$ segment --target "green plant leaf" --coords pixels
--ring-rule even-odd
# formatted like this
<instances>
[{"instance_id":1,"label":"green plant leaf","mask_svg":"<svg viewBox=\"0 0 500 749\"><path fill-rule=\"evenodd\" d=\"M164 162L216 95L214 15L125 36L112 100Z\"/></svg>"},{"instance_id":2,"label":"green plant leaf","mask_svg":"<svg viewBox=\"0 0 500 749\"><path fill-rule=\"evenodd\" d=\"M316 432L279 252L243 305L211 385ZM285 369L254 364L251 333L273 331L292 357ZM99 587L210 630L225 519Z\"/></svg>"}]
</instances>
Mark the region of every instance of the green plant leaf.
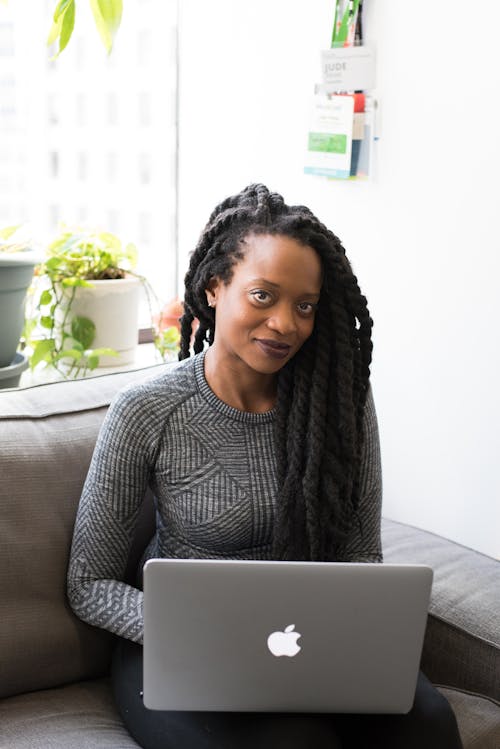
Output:
<instances>
[{"instance_id":1,"label":"green plant leaf","mask_svg":"<svg viewBox=\"0 0 500 749\"><path fill-rule=\"evenodd\" d=\"M180 334L178 330L175 326L171 326L163 331L163 338L166 343L172 343L177 344L180 339Z\"/></svg>"},{"instance_id":2,"label":"green plant leaf","mask_svg":"<svg viewBox=\"0 0 500 749\"><path fill-rule=\"evenodd\" d=\"M95 337L96 328L94 323L88 318L76 316L71 320L71 333L74 339L82 345L86 349L90 348Z\"/></svg>"},{"instance_id":3,"label":"green plant leaf","mask_svg":"<svg viewBox=\"0 0 500 749\"><path fill-rule=\"evenodd\" d=\"M93 370L98 366L99 362L99 358L97 355L93 354L94 355L89 355L87 359L87 365L88 369Z\"/></svg>"},{"instance_id":4,"label":"green plant leaf","mask_svg":"<svg viewBox=\"0 0 500 749\"><path fill-rule=\"evenodd\" d=\"M57 354L54 358L55 362L61 360L65 358L70 358L74 360L74 361L78 361L82 359L84 355L84 352L75 348L65 349Z\"/></svg>"},{"instance_id":5,"label":"green plant leaf","mask_svg":"<svg viewBox=\"0 0 500 749\"><path fill-rule=\"evenodd\" d=\"M47 40L47 46L51 46L56 40L59 36L61 31L62 22L62 18L61 18L56 22L53 21L51 26Z\"/></svg>"},{"instance_id":6,"label":"green plant leaf","mask_svg":"<svg viewBox=\"0 0 500 749\"><path fill-rule=\"evenodd\" d=\"M75 11L76 7L75 0L59 0L56 6L53 16L53 22L47 40L47 46L51 46L59 38L59 48L54 58L60 55L67 45L70 39L74 29L75 19Z\"/></svg>"},{"instance_id":7,"label":"green plant leaf","mask_svg":"<svg viewBox=\"0 0 500 749\"><path fill-rule=\"evenodd\" d=\"M30 364L32 369L38 365L42 361L50 361L52 352L55 350L55 339L43 339L35 342L33 349L33 353L30 358Z\"/></svg>"},{"instance_id":8,"label":"green plant leaf","mask_svg":"<svg viewBox=\"0 0 500 749\"><path fill-rule=\"evenodd\" d=\"M90 0L90 3L97 29L100 35L108 54L111 52L115 35L120 25L122 13L122 0Z\"/></svg>"},{"instance_id":9,"label":"green plant leaf","mask_svg":"<svg viewBox=\"0 0 500 749\"><path fill-rule=\"evenodd\" d=\"M68 43L74 30L75 20L75 5L74 0L71 0L65 10L62 22L59 39L59 48L58 55L64 50Z\"/></svg>"},{"instance_id":10,"label":"green plant leaf","mask_svg":"<svg viewBox=\"0 0 500 749\"><path fill-rule=\"evenodd\" d=\"M6 227L0 230L0 238L3 239L7 240L19 229L21 225L15 225L17 226L12 226Z\"/></svg>"},{"instance_id":11,"label":"green plant leaf","mask_svg":"<svg viewBox=\"0 0 500 749\"><path fill-rule=\"evenodd\" d=\"M37 325L37 321L36 317L32 317L34 318L25 319L22 334L22 338L27 342L30 340L31 336Z\"/></svg>"},{"instance_id":12,"label":"green plant leaf","mask_svg":"<svg viewBox=\"0 0 500 749\"><path fill-rule=\"evenodd\" d=\"M50 304L52 301L52 295L51 291L46 289L42 293L40 297L40 301L39 302L40 306L44 306Z\"/></svg>"},{"instance_id":13,"label":"green plant leaf","mask_svg":"<svg viewBox=\"0 0 500 749\"><path fill-rule=\"evenodd\" d=\"M65 334L65 345L68 344L68 349L74 349L82 353L83 354L85 350L83 346L80 342L77 341L69 335Z\"/></svg>"},{"instance_id":14,"label":"green plant leaf","mask_svg":"<svg viewBox=\"0 0 500 749\"><path fill-rule=\"evenodd\" d=\"M59 259L54 257L50 257L45 261L43 270L45 271L43 272L51 272L55 270L57 270L59 263Z\"/></svg>"},{"instance_id":15,"label":"green plant leaf","mask_svg":"<svg viewBox=\"0 0 500 749\"><path fill-rule=\"evenodd\" d=\"M65 286L88 285L89 281L98 279L123 277L123 271L134 264L135 258L133 246L123 247L120 239L112 233L78 229L74 231L63 228L60 233L49 245L47 251L48 255L44 270L53 282L60 282Z\"/></svg>"},{"instance_id":16,"label":"green plant leaf","mask_svg":"<svg viewBox=\"0 0 500 749\"><path fill-rule=\"evenodd\" d=\"M132 243L128 243L125 248L125 256L129 263L131 268L133 268L137 265L138 255L136 246Z\"/></svg>"},{"instance_id":17,"label":"green plant leaf","mask_svg":"<svg viewBox=\"0 0 500 749\"><path fill-rule=\"evenodd\" d=\"M108 247L116 253L119 253L121 250L121 240L114 234L110 232L101 232L99 235L99 239Z\"/></svg>"},{"instance_id":18,"label":"green plant leaf","mask_svg":"<svg viewBox=\"0 0 500 749\"><path fill-rule=\"evenodd\" d=\"M60 0L57 4L54 12L53 17L54 22L56 22L63 16L67 9L70 4L74 3L74 0Z\"/></svg>"},{"instance_id":19,"label":"green plant leaf","mask_svg":"<svg viewBox=\"0 0 500 749\"><path fill-rule=\"evenodd\" d=\"M48 316L41 316L40 321L41 326L47 329L52 329L53 325L53 321L52 317Z\"/></svg>"},{"instance_id":20,"label":"green plant leaf","mask_svg":"<svg viewBox=\"0 0 500 749\"><path fill-rule=\"evenodd\" d=\"M179 350L180 334L178 330L175 326L172 326L156 334L154 341L154 345L163 358L166 353L175 353Z\"/></svg>"},{"instance_id":21,"label":"green plant leaf","mask_svg":"<svg viewBox=\"0 0 500 749\"><path fill-rule=\"evenodd\" d=\"M72 287L92 287L93 284L81 278L73 277L65 278L61 281L63 287L67 288Z\"/></svg>"}]
</instances>

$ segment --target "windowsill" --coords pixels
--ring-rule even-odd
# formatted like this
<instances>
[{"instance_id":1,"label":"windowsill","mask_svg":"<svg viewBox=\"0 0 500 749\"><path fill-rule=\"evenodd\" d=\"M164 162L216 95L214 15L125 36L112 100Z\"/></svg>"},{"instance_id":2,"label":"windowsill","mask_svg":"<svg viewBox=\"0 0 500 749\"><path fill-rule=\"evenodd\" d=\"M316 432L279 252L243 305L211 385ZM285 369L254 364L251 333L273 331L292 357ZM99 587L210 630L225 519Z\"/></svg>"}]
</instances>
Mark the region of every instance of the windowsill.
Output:
<instances>
[{"instance_id":1,"label":"windowsill","mask_svg":"<svg viewBox=\"0 0 500 749\"><path fill-rule=\"evenodd\" d=\"M162 358L153 343L144 343L137 345L134 360L126 365L118 366L98 367L84 376L75 378L76 379L85 379L90 377L121 372L134 370L162 363ZM40 368L33 372L28 368L21 376L19 388L27 388L47 383L63 381L65 377L51 367L44 368ZM177 359L173 355L171 359Z\"/></svg>"}]
</instances>

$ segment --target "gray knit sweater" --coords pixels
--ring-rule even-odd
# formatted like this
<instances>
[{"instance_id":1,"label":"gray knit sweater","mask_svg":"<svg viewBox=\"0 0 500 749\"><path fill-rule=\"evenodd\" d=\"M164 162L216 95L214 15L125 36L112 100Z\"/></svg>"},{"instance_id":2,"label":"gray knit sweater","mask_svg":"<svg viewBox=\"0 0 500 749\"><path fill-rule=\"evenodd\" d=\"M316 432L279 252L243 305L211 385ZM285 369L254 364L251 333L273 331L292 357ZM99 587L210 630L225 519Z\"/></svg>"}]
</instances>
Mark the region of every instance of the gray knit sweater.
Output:
<instances>
[{"instance_id":1,"label":"gray knit sweater","mask_svg":"<svg viewBox=\"0 0 500 749\"><path fill-rule=\"evenodd\" d=\"M259 414L239 411L218 400L204 378L204 352L175 365L159 377L124 389L113 401L102 426L80 502L74 533L68 576L68 597L73 610L82 620L137 642L143 642L142 591L123 582L128 554L141 504L149 485L156 499L157 531L145 557L271 559L273 517L277 488L273 442L275 411ZM362 536L356 526L342 556L348 561L381 561L380 533L381 477L377 423L371 394L366 409L361 502Z\"/></svg>"}]
</instances>

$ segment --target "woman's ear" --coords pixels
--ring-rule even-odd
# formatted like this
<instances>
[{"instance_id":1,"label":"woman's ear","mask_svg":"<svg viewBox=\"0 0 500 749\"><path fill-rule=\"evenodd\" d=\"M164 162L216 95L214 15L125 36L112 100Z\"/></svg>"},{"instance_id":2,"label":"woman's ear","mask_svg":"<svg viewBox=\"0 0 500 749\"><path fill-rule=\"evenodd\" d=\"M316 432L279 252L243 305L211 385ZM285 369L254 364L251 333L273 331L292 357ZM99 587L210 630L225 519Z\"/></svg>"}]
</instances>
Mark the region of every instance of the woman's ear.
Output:
<instances>
[{"instance_id":1,"label":"woman's ear","mask_svg":"<svg viewBox=\"0 0 500 749\"><path fill-rule=\"evenodd\" d=\"M219 281L216 277L212 277L209 282L205 290L207 299L207 303L210 308L215 308L217 299L217 290L219 286Z\"/></svg>"}]
</instances>

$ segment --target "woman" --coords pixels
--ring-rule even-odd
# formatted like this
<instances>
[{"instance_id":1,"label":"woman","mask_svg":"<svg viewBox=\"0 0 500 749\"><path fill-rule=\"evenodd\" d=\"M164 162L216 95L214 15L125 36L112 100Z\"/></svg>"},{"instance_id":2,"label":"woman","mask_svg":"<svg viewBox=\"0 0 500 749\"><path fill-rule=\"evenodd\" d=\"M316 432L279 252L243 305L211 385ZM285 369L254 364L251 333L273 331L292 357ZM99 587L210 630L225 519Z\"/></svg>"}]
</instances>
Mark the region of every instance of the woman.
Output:
<instances>
[{"instance_id":1,"label":"woman","mask_svg":"<svg viewBox=\"0 0 500 749\"><path fill-rule=\"evenodd\" d=\"M146 710L142 703L142 592L123 582L128 552L140 506L148 485L157 499L157 532L143 557L220 558L377 562L382 560L380 540L381 478L376 418L369 383L372 320L340 241L304 206L287 206L281 197L261 185L252 185L215 208L193 254L185 281L185 303L181 326L181 362L163 376L121 392L111 406L100 433L79 508L68 575L68 597L77 615L122 637L115 653L113 676L116 701L129 731L145 749L276 747L385 747L459 749L460 741L451 708L422 675L419 680L414 708L407 716L365 716L159 712ZM190 343L194 319L199 321L191 358Z\"/></svg>"}]
</instances>

